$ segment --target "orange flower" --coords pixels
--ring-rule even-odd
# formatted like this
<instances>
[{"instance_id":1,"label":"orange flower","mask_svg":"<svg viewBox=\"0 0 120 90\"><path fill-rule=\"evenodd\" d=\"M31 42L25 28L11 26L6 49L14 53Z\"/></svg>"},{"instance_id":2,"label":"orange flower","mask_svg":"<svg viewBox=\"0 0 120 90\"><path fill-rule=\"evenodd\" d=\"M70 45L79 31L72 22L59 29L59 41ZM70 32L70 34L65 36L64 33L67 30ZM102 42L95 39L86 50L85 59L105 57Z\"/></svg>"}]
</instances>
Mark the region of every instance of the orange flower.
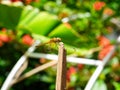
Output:
<instances>
[{"instance_id":1,"label":"orange flower","mask_svg":"<svg viewBox=\"0 0 120 90\"><path fill-rule=\"evenodd\" d=\"M6 28L2 28L1 32L6 33L7 31L7 29Z\"/></svg>"},{"instance_id":2,"label":"orange flower","mask_svg":"<svg viewBox=\"0 0 120 90\"><path fill-rule=\"evenodd\" d=\"M29 46L33 44L34 40L33 39L30 35L27 34L22 37L22 42L27 45L29 45Z\"/></svg>"},{"instance_id":3,"label":"orange flower","mask_svg":"<svg viewBox=\"0 0 120 90\"><path fill-rule=\"evenodd\" d=\"M98 55L98 59L103 60L103 58L115 47L112 45L108 45L110 46L105 47L100 51Z\"/></svg>"},{"instance_id":4,"label":"orange flower","mask_svg":"<svg viewBox=\"0 0 120 90\"><path fill-rule=\"evenodd\" d=\"M43 64L44 62L45 64L47 60L45 58L41 58L40 57L39 62Z\"/></svg>"},{"instance_id":5,"label":"orange flower","mask_svg":"<svg viewBox=\"0 0 120 90\"><path fill-rule=\"evenodd\" d=\"M99 44L102 48L98 55L98 59L103 60L104 57L112 50L114 46L112 44L111 46L110 40L105 37L106 36L100 36L99 38L98 36Z\"/></svg>"},{"instance_id":6,"label":"orange flower","mask_svg":"<svg viewBox=\"0 0 120 90\"><path fill-rule=\"evenodd\" d=\"M29 4L33 1L31 0L26 0L25 3L26 4L28 5Z\"/></svg>"},{"instance_id":7,"label":"orange flower","mask_svg":"<svg viewBox=\"0 0 120 90\"><path fill-rule=\"evenodd\" d=\"M108 39L104 36L99 36L101 37L98 37L99 42L98 42L101 47L105 47L109 45L110 45L110 40Z\"/></svg>"},{"instance_id":8,"label":"orange flower","mask_svg":"<svg viewBox=\"0 0 120 90\"><path fill-rule=\"evenodd\" d=\"M93 7L96 11L100 11L105 5L105 2L100 1L96 1L93 5Z\"/></svg>"},{"instance_id":9,"label":"orange flower","mask_svg":"<svg viewBox=\"0 0 120 90\"><path fill-rule=\"evenodd\" d=\"M105 14L110 16L114 14L114 11L113 10L109 8L105 8L103 12L103 14Z\"/></svg>"},{"instance_id":10,"label":"orange flower","mask_svg":"<svg viewBox=\"0 0 120 90\"><path fill-rule=\"evenodd\" d=\"M71 28L73 27L67 22L63 24L65 25L65 26L70 29Z\"/></svg>"},{"instance_id":11,"label":"orange flower","mask_svg":"<svg viewBox=\"0 0 120 90\"><path fill-rule=\"evenodd\" d=\"M6 34L0 34L0 41L4 42L8 42L11 41L10 37Z\"/></svg>"}]
</instances>

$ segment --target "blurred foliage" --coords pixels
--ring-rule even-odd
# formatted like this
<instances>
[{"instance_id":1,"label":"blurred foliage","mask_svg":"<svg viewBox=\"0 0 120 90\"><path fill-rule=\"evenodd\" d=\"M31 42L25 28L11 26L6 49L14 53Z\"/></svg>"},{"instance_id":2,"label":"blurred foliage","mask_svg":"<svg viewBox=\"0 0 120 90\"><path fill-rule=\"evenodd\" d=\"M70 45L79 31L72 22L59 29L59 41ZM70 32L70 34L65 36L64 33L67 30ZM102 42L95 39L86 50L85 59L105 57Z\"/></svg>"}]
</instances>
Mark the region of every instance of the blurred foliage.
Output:
<instances>
[{"instance_id":1,"label":"blurred foliage","mask_svg":"<svg viewBox=\"0 0 120 90\"><path fill-rule=\"evenodd\" d=\"M80 57L87 58L101 59L102 60L105 56L111 49L113 45L116 41L117 34L119 34L119 27L111 22L111 19L114 18L119 21L120 15L119 8L120 10L119 0L89 0L9 0L12 1L7 4L8 5L2 4L6 2L1 2L0 7L0 69L0 88L8 74L14 65L17 61L24 53L29 47L29 46L33 44L34 40L38 39L44 42L48 41L51 38L57 37L61 38L64 43L67 50L67 55ZM96 82L92 90L120 90L120 69L119 71L120 63L119 56L120 50L119 46L115 54L103 71ZM27 90L25 89L32 90L36 89L50 90L54 90L55 88L56 70L56 66L53 66L19 83L14 85L10 90ZM67 63L67 90L83 90L87 82L94 71L95 67L85 65L81 64ZM36 50L37 52L48 53L57 53L58 48L56 44L47 44ZM44 63L48 62L48 60L42 58L38 59L29 58L29 66L25 72L26 72Z\"/></svg>"}]
</instances>

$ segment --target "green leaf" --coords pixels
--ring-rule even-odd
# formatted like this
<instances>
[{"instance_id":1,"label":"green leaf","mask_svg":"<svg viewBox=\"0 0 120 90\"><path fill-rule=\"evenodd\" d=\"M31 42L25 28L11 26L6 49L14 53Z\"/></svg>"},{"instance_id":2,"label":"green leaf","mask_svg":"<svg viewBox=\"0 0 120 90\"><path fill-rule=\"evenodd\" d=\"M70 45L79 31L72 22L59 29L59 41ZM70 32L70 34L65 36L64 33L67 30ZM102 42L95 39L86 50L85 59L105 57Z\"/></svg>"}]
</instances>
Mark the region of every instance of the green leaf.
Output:
<instances>
[{"instance_id":1,"label":"green leaf","mask_svg":"<svg viewBox=\"0 0 120 90\"><path fill-rule=\"evenodd\" d=\"M53 15L46 12L41 12L27 25L27 29L28 29L33 33L39 34L42 35L46 35L51 31L52 31L53 28L57 26L55 25L58 25L60 22L57 17L56 15Z\"/></svg>"},{"instance_id":2,"label":"green leaf","mask_svg":"<svg viewBox=\"0 0 120 90\"><path fill-rule=\"evenodd\" d=\"M71 45L71 43L72 45L71 40L72 42L78 39L79 38L79 34L74 30L72 28L68 27L64 24L62 24L60 25L51 32L50 32L48 36L51 37L57 37L61 38L64 43L67 43Z\"/></svg>"},{"instance_id":3,"label":"green leaf","mask_svg":"<svg viewBox=\"0 0 120 90\"><path fill-rule=\"evenodd\" d=\"M24 20L25 19L28 14L29 16L30 11L31 13L34 8L32 6L28 5L29 6L25 6L22 11L22 13L20 17L20 21Z\"/></svg>"},{"instance_id":4,"label":"green leaf","mask_svg":"<svg viewBox=\"0 0 120 90\"><path fill-rule=\"evenodd\" d=\"M18 27L21 27L21 28L25 26L32 21L31 20L33 20L36 15L39 13L39 9L38 8L34 8L32 11L28 13L28 15L25 16L25 17L23 18L23 16L21 18L23 18L22 20L19 22L19 26ZM24 12L23 12L24 13ZM27 12L26 13L27 13ZM23 15L23 14L22 14Z\"/></svg>"},{"instance_id":5,"label":"green leaf","mask_svg":"<svg viewBox=\"0 0 120 90\"><path fill-rule=\"evenodd\" d=\"M92 89L93 90L107 90L107 87L104 81L102 80L97 80Z\"/></svg>"},{"instance_id":6,"label":"green leaf","mask_svg":"<svg viewBox=\"0 0 120 90\"><path fill-rule=\"evenodd\" d=\"M5 27L11 29L15 29L19 21L22 10L22 8L20 7L12 6L4 5L0 4L0 27Z\"/></svg>"},{"instance_id":7,"label":"green leaf","mask_svg":"<svg viewBox=\"0 0 120 90\"><path fill-rule=\"evenodd\" d=\"M115 90L120 90L120 83L114 82L113 83L114 87L115 85Z\"/></svg>"}]
</instances>

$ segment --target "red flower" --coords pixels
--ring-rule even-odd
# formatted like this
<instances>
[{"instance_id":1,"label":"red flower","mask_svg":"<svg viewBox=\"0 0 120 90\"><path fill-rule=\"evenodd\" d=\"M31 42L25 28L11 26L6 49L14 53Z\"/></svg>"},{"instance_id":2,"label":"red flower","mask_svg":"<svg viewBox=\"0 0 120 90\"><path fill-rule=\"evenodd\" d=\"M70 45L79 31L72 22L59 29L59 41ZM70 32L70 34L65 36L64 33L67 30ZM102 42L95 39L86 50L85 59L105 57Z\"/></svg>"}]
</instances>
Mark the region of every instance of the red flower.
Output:
<instances>
[{"instance_id":1,"label":"red flower","mask_svg":"<svg viewBox=\"0 0 120 90\"><path fill-rule=\"evenodd\" d=\"M6 28L2 28L1 32L6 33L7 31L7 29Z\"/></svg>"},{"instance_id":2,"label":"red flower","mask_svg":"<svg viewBox=\"0 0 120 90\"><path fill-rule=\"evenodd\" d=\"M0 43L0 47L3 46L3 42L1 40Z\"/></svg>"},{"instance_id":3,"label":"red flower","mask_svg":"<svg viewBox=\"0 0 120 90\"><path fill-rule=\"evenodd\" d=\"M105 5L105 2L100 1L96 1L93 5L93 7L96 11L100 11Z\"/></svg>"},{"instance_id":4,"label":"red flower","mask_svg":"<svg viewBox=\"0 0 120 90\"><path fill-rule=\"evenodd\" d=\"M100 46L105 47L109 45L110 45L110 40L108 39L104 36L100 36L99 38L98 36L99 44Z\"/></svg>"},{"instance_id":5,"label":"red flower","mask_svg":"<svg viewBox=\"0 0 120 90\"><path fill-rule=\"evenodd\" d=\"M115 46L111 45L109 38L108 40L105 36L100 36L99 38L98 36L99 44L102 48L98 55L98 59L102 60L113 48Z\"/></svg>"},{"instance_id":6,"label":"red flower","mask_svg":"<svg viewBox=\"0 0 120 90\"><path fill-rule=\"evenodd\" d=\"M25 34L22 38L22 42L27 45L32 45L34 41L32 37L31 36L27 34L26 36Z\"/></svg>"},{"instance_id":7,"label":"red flower","mask_svg":"<svg viewBox=\"0 0 120 90\"><path fill-rule=\"evenodd\" d=\"M26 4L28 5L29 4L34 0L26 0L25 3Z\"/></svg>"},{"instance_id":8,"label":"red flower","mask_svg":"<svg viewBox=\"0 0 120 90\"><path fill-rule=\"evenodd\" d=\"M76 73L76 69L74 67L70 67L67 72L67 79L69 83L71 75Z\"/></svg>"},{"instance_id":9,"label":"red flower","mask_svg":"<svg viewBox=\"0 0 120 90\"><path fill-rule=\"evenodd\" d=\"M12 40L11 39L7 34L0 34L0 41L4 42L8 42Z\"/></svg>"},{"instance_id":10,"label":"red flower","mask_svg":"<svg viewBox=\"0 0 120 90\"><path fill-rule=\"evenodd\" d=\"M82 70L84 67L84 65L82 64L78 64L77 66L79 70Z\"/></svg>"},{"instance_id":11,"label":"red flower","mask_svg":"<svg viewBox=\"0 0 120 90\"><path fill-rule=\"evenodd\" d=\"M114 47L113 45L110 45L105 47L99 52L98 56L98 59L102 60Z\"/></svg>"}]
</instances>

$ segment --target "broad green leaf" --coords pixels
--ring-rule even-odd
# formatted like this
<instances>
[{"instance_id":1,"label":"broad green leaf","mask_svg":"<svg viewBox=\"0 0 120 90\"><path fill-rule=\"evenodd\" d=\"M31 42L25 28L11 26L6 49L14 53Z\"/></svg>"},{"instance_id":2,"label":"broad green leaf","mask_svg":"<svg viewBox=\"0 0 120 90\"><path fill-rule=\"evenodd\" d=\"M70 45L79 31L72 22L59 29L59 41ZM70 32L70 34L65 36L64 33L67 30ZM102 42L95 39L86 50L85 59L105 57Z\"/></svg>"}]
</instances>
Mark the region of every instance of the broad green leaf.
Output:
<instances>
[{"instance_id":1,"label":"broad green leaf","mask_svg":"<svg viewBox=\"0 0 120 90\"><path fill-rule=\"evenodd\" d=\"M24 18L24 19L19 22L19 26L17 26L21 28L24 27L29 23L30 23L32 19L34 19L35 16L39 13L39 9L38 8L34 8L30 13L29 11L29 15L28 13Z\"/></svg>"},{"instance_id":2,"label":"broad green leaf","mask_svg":"<svg viewBox=\"0 0 120 90\"><path fill-rule=\"evenodd\" d=\"M4 5L0 4L0 27L5 27L11 29L15 29L19 21L22 10L22 8L21 7L13 6Z\"/></svg>"},{"instance_id":3,"label":"broad green leaf","mask_svg":"<svg viewBox=\"0 0 120 90\"><path fill-rule=\"evenodd\" d=\"M28 22L27 29L28 29L33 33L44 35L46 35L51 31L52 31L53 28L57 26L55 25L58 25L60 22L57 17L56 15L53 15L46 12L40 12L29 24Z\"/></svg>"},{"instance_id":4,"label":"broad green leaf","mask_svg":"<svg viewBox=\"0 0 120 90\"><path fill-rule=\"evenodd\" d=\"M60 25L51 32L50 32L48 36L51 37L57 37L61 38L64 43L67 43L71 45L74 41L78 39L79 38L79 34L74 30L70 27L68 26L65 25L67 24L62 24ZM72 41L72 43L70 42Z\"/></svg>"},{"instance_id":5,"label":"broad green leaf","mask_svg":"<svg viewBox=\"0 0 120 90\"><path fill-rule=\"evenodd\" d=\"M29 6L26 6L23 8L21 16L20 17L20 21L19 19L20 22L25 19L28 14L34 9L32 6L28 5Z\"/></svg>"},{"instance_id":6,"label":"broad green leaf","mask_svg":"<svg viewBox=\"0 0 120 90\"><path fill-rule=\"evenodd\" d=\"M40 35L32 33L32 37L33 36L35 40L40 40L42 42L46 42L50 40L51 39L43 35Z\"/></svg>"},{"instance_id":7,"label":"broad green leaf","mask_svg":"<svg viewBox=\"0 0 120 90\"><path fill-rule=\"evenodd\" d=\"M102 80L97 80L92 89L93 90L107 90L107 87L104 81Z\"/></svg>"}]
</instances>

